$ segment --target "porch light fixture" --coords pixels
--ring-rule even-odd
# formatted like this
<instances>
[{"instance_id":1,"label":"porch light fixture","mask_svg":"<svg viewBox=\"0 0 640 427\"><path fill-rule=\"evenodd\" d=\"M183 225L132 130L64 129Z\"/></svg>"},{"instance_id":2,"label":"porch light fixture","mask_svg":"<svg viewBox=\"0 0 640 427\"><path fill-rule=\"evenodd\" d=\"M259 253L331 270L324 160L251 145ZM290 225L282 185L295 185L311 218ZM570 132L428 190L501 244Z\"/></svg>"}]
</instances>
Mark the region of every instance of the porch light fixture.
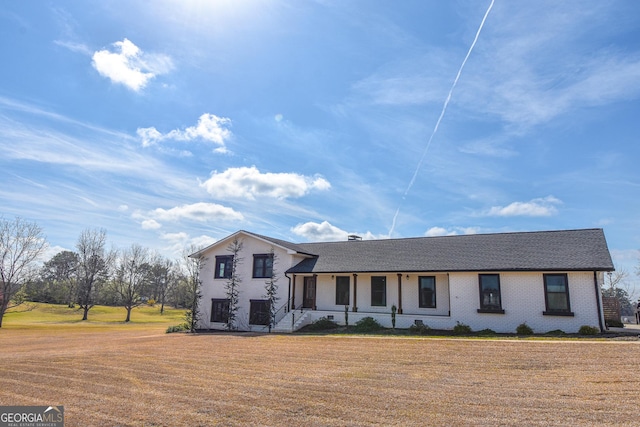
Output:
<instances>
[{"instance_id":1,"label":"porch light fixture","mask_svg":"<svg viewBox=\"0 0 640 427\"><path fill-rule=\"evenodd\" d=\"M407 273L406 278L408 280L409 280L409 276Z\"/></svg>"}]
</instances>

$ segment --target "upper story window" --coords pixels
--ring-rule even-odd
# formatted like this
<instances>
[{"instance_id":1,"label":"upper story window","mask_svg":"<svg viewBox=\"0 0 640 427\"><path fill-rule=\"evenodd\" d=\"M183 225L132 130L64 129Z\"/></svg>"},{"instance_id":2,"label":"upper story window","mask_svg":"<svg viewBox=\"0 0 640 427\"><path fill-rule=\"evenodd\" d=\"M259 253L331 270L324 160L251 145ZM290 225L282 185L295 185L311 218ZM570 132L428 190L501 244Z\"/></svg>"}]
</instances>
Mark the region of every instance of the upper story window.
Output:
<instances>
[{"instance_id":1,"label":"upper story window","mask_svg":"<svg viewBox=\"0 0 640 427\"><path fill-rule=\"evenodd\" d=\"M544 274L544 284L546 311L542 314L549 315L561 315L572 316L575 315L571 312L569 294L568 281L567 274Z\"/></svg>"},{"instance_id":2,"label":"upper story window","mask_svg":"<svg viewBox=\"0 0 640 427\"><path fill-rule=\"evenodd\" d=\"M273 262L273 256L270 254L253 254L253 278L269 278L272 276Z\"/></svg>"},{"instance_id":3,"label":"upper story window","mask_svg":"<svg viewBox=\"0 0 640 427\"><path fill-rule=\"evenodd\" d=\"M419 308L436 308L436 281L435 276L419 276Z\"/></svg>"},{"instance_id":4,"label":"upper story window","mask_svg":"<svg viewBox=\"0 0 640 427\"><path fill-rule=\"evenodd\" d=\"M217 278L230 278L232 273L233 255L227 255L223 256L216 256L215 274L214 277Z\"/></svg>"},{"instance_id":5,"label":"upper story window","mask_svg":"<svg viewBox=\"0 0 640 427\"><path fill-rule=\"evenodd\" d=\"M349 305L350 285L350 276L336 276L336 299L335 301L336 305Z\"/></svg>"},{"instance_id":6,"label":"upper story window","mask_svg":"<svg viewBox=\"0 0 640 427\"><path fill-rule=\"evenodd\" d=\"M371 276L371 306L386 306L386 276Z\"/></svg>"},{"instance_id":7,"label":"upper story window","mask_svg":"<svg viewBox=\"0 0 640 427\"><path fill-rule=\"evenodd\" d=\"M501 303L500 278L499 274L479 274L479 283L480 305L478 312L493 313L504 313Z\"/></svg>"}]
</instances>

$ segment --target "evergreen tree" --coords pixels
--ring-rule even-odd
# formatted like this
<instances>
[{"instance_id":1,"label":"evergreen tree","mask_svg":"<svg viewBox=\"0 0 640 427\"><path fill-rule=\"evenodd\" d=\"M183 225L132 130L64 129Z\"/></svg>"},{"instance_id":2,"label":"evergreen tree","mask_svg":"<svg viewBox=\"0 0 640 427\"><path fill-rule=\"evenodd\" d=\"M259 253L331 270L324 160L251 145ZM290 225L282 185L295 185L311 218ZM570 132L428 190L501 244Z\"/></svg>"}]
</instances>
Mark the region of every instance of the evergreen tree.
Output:
<instances>
[{"instance_id":1,"label":"evergreen tree","mask_svg":"<svg viewBox=\"0 0 640 427\"><path fill-rule=\"evenodd\" d=\"M232 261L231 274L225 285L226 295L228 302L228 309L226 326L228 330L233 330L237 327L236 323L237 319L237 312L239 308L239 286L241 282L241 279L239 275L238 268L241 264L242 259L239 256L244 243L236 238L228 245L227 250L232 254L233 258Z\"/></svg>"},{"instance_id":2,"label":"evergreen tree","mask_svg":"<svg viewBox=\"0 0 640 427\"><path fill-rule=\"evenodd\" d=\"M269 316L269 332L275 324L275 320L277 308L276 304L279 299L277 295L278 286L276 283L278 279L276 269L277 254L276 256L273 246L270 251L270 256L272 260L272 266L271 275L265 283L265 298L268 302Z\"/></svg>"}]
</instances>

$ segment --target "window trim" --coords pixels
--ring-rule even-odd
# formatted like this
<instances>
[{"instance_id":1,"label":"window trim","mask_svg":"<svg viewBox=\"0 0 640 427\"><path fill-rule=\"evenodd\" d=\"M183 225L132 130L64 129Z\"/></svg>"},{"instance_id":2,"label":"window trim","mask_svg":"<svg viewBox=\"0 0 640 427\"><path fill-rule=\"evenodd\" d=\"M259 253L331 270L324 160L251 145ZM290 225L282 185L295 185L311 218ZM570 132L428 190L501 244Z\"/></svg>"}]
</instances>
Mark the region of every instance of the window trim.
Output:
<instances>
[{"instance_id":1,"label":"window trim","mask_svg":"<svg viewBox=\"0 0 640 427\"><path fill-rule=\"evenodd\" d=\"M437 283L436 276L430 275L432 276L418 276L418 304L419 308L433 309L437 308ZM423 305L421 295L422 289L421 287L423 278L428 279L433 279L433 298L432 296L433 305Z\"/></svg>"},{"instance_id":2,"label":"window trim","mask_svg":"<svg viewBox=\"0 0 640 427\"><path fill-rule=\"evenodd\" d=\"M371 276L371 290L370 288L371 294L371 307L387 307L387 297L386 280L386 276ZM374 304L374 285L382 285L382 304ZM374 283L374 279L382 279L381 283Z\"/></svg>"},{"instance_id":3,"label":"window trim","mask_svg":"<svg viewBox=\"0 0 640 427\"><path fill-rule=\"evenodd\" d=\"M249 316L249 325L268 326L270 323L269 300L264 299L250 299ZM267 323L253 323L257 314L251 310L254 304L255 303L265 304L264 305L267 311L262 313L264 316L266 313L266 319L260 321Z\"/></svg>"},{"instance_id":4,"label":"window trim","mask_svg":"<svg viewBox=\"0 0 640 427\"><path fill-rule=\"evenodd\" d=\"M213 323L228 323L228 309L229 299L225 298L211 298L212 304L210 320ZM215 303L219 303L223 304L223 309L222 311L220 320L214 319L214 315L216 312L213 308L214 304L217 304ZM224 304L227 304L227 309L225 312L224 308Z\"/></svg>"},{"instance_id":5,"label":"window trim","mask_svg":"<svg viewBox=\"0 0 640 427\"><path fill-rule=\"evenodd\" d=\"M336 290L335 300L335 304L341 306L348 306L350 303L350 276L336 276L336 280L335 284ZM343 281L342 285L345 286L346 284L346 302L339 302L340 293L339 290L339 280L342 279ZM344 294L344 289L343 292Z\"/></svg>"},{"instance_id":6,"label":"window trim","mask_svg":"<svg viewBox=\"0 0 640 427\"><path fill-rule=\"evenodd\" d=\"M273 273L273 255L268 253L264 254L253 254L252 278L270 278ZM260 275L256 275L256 261L260 259L264 260L262 268ZM271 266L267 268L267 260L271 259Z\"/></svg>"},{"instance_id":7,"label":"window trim","mask_svg":"<svg viewBox=\"0 0 640 427\"><path fill-rule=\"evenodd\" d=\"M477 309L477 313L502 314L506 313L502 306L501 284L500 281L500 274L494 273L482 273L478 274L479 298L480 308ZM494 308L487 306L483 306L483 299L482 278L488 276L495 276L497 279L498 292L499 304L499 308Z\"/></svg>"},{"instance_id":8,"label":"window trim","mask_svg":"<svg viewBox=\"0 0 640 427\"><path fill-rule=\"evenodd\" d=\"M566 273L544 273L543 276L544 289L545 305L545 311L543 311L543 315L560 316L567 316L571 317L575 315L571 310L569 287L568 274ZM548 287L547 278L553 276L559 276L564 277L565 292L567 304L567 310L550 310L548 298L549 294L547 287ZM555 293L560 293L558 292L552 292Z\"/></svg>"},{"instance_id":9,"label":"window trim","mask_svg":"<svg viewBox=\"0 0 640 427\"><path fill-rule=\"evenodd\" d=\"M214 279L226 279L231 278L232 271L233 255L219 255L215 257L215 264ZM221 262L224 262L224 272L222 276L219 274L220 270L220 266Z\"/></svg>"}]
</instances>

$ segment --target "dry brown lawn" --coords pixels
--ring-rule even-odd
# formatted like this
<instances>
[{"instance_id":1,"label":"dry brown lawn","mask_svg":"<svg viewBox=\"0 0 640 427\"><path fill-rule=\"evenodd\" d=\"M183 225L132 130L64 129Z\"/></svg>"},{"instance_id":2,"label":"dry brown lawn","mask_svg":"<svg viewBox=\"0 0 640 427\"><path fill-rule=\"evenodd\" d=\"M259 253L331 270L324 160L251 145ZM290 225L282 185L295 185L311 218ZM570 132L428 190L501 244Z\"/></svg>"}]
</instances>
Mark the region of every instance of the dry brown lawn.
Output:
<instances>
[{"instance_id":1,"label":"dry brown lawn","mask_svg":"<svg viewBox=\"0 0 640 427\"><path fill-rule=\"evenodd\" d=\"M428 425L638 425L640 421L640 345L639 341L587 340L491 340L394 337L213 334L164 334L164 326L122 326L110 328L55 327L0 329L0 405L64 405L66 426L172 426L303 425L307 426Z\"/></svg>"}]
</instances>

